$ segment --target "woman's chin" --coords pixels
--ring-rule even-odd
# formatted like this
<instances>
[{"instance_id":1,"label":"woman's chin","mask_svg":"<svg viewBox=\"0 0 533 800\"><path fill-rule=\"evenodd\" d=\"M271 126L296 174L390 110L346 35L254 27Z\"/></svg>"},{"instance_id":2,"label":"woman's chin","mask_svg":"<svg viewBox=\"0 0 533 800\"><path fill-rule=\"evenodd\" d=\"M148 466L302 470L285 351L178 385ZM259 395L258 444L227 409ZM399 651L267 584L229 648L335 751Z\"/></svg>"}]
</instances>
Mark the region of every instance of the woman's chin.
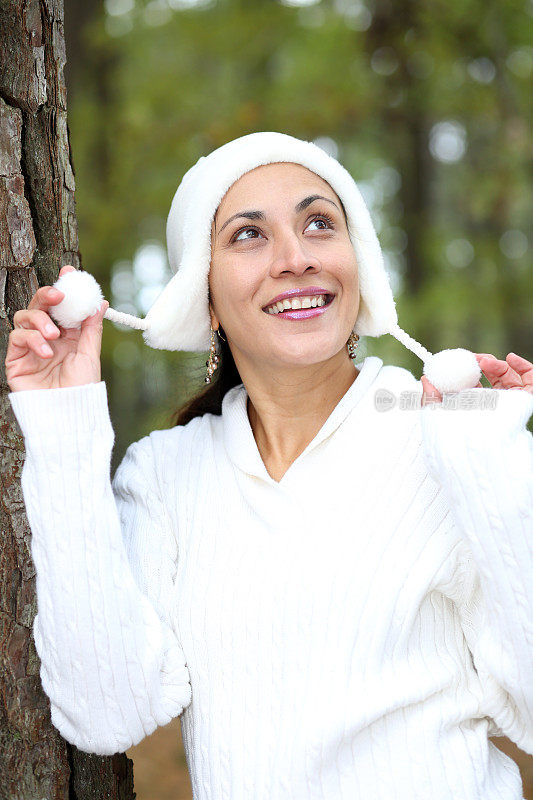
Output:
<instances>
[{"instance_id":1,"label":"woman's chin","mask_svg":"<svg viewBox=\"0 0 533 800\"><path fill-rule=\"evenodd\" d=\"M304 347L292 347L288 346L283 349L275 347L269 355L269 361L271 365L278 364L280 368L285 367L292 367L294 368L311 366L325 362L335 357L338 353L338 349L331 345L324 345L324 343L315 342Z\"/></svg>"}]
</instances>

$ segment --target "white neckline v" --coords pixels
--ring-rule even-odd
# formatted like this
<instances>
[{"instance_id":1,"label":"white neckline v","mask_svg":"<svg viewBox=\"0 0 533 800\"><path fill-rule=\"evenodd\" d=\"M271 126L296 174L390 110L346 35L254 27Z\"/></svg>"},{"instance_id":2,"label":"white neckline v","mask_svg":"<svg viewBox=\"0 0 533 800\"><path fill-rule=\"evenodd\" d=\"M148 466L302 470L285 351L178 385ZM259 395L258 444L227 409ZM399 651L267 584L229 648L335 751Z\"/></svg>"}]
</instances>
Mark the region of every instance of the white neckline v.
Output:
<instances>
[{"instance_id":1,"label":"white neckline v","mask_svg":"<svg viewBox=\"0 0 533 800\"><path fill-rule=\"evenodd\" d=\"M280 481L275 481L268 472L262 459L252 430L247 411L247 393L243 383L227 391L222 403L222 425L224 446L232 463L248 474L261 478L270 484L279 486L283 484L286 478L306 455L311 450L336 430L365 394L377 376L384 362L378 356L368 356L359 364L354 363L354 367L360 370L357 377L340 400L315 436L284 474Z\"/></svg>"}]
</instances>

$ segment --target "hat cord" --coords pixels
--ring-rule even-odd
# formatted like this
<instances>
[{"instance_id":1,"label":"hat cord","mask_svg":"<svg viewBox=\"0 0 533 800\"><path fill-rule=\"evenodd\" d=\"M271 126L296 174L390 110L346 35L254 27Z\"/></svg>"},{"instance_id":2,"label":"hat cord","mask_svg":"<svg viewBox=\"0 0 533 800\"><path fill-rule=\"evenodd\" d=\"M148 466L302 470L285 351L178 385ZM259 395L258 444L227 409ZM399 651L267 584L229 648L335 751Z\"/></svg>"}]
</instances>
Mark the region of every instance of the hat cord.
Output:
<instances>
[{"instance_id":1,"label":"hat cord","mask_svg":"<svg viewBox=\"0 0 533 800\"><path fill-rule=\"evenodd\" d=\"M426 348L409 335L397 324L396 324L391 327L389 332L399 341L421 359L424 363L433 355Z\"/></svg>"},{"instance_id":2,"label":"hat cord","mask_svg":"<svg viewBox=\"0 0 533 800\"><path fill-rule=\"evenodd\" d=\"M113 322L122 324L134 329L143 330L147 330L147 322L146 320L124 312L121 312L109 307L104 314L104 318L108 319Z\"/></svg>"}]
</instances>

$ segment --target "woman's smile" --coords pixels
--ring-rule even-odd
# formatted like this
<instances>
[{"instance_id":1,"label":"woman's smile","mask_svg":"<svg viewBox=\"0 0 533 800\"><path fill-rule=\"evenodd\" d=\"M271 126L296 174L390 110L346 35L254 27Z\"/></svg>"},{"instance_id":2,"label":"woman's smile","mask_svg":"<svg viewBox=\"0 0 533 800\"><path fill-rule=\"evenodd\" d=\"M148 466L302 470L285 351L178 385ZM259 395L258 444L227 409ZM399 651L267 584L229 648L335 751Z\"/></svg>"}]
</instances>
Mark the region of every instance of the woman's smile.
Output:
<instances>
[{"instance_id":1,"label":"woman's smile","mask_svg":"<svg viewBox=\"0 0 533 800\"><path fill-rule=\"evenodd\" d=\"M317 316L325 313L333 303L335 296L328 294L317 295L291 298L287 298L272 305L263 310L268 314L278 319L299 320Z\"/></svg>"}]
</instances>

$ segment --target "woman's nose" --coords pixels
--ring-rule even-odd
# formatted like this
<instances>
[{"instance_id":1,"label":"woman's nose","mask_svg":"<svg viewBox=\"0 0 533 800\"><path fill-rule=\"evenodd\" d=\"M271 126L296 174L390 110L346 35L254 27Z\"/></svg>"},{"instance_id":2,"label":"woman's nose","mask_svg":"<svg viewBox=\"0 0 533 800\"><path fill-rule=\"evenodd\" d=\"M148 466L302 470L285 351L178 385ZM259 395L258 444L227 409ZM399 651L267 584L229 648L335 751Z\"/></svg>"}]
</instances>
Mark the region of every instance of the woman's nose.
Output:
<instances>
[{"instance_id":1,"label":"woman's nose","mask_svg":"<svg viewBox=\"0 0 533 800\"><path fill-rule=\"evenodd\" d=\"M296 234L286 236L277 245L274 249L274 256L271 268L271 274L274 276L287 272L291 272L298 275L302 274L311 266L314 272L318 271L322 268L319 259L309 251L309 250Z\"/></svg>"}]
</instances>

